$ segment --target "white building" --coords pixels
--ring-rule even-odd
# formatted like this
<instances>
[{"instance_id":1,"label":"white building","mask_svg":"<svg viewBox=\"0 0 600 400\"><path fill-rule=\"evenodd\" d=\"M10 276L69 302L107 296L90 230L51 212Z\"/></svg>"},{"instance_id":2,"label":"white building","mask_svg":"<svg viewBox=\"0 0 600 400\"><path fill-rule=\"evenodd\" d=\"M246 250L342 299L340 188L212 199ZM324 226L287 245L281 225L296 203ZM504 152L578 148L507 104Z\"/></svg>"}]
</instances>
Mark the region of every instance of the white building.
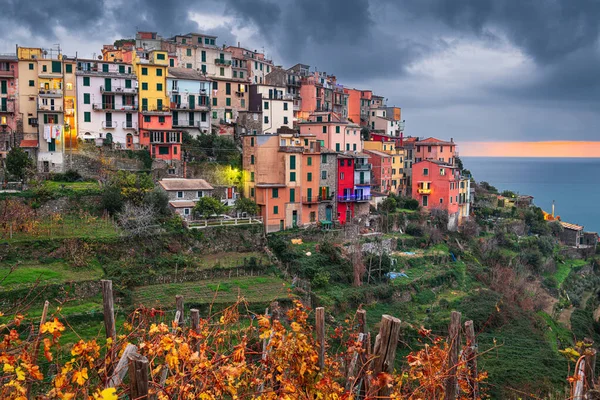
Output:
<instances>
[{"instance_id":1,"label":"white building","mask_svg":"<svg viewBox=\"0 0 600 400\"><path fill-rule=\"evenodd\" d=\"M180 128L195 137L201 134L210 133L211 125L211 103L210 96L212 84L202 73L192 69L180 68L168 68L167 89L171 104L171 108L173 116L172 123L174 128Z\"/></svg>"},{"instance_id":2,"label":"white building","mask_svg":"<svg viewBox=\"0 0 600 400\"><path fill-rule=\"evenodd\" d=\"M293 128L293 95L286 93L287 88L275 86L258 84L260 85L250 85L250 97L249 112L262 113L262 134L276 133L278 129L284 126L289 128Z\"/></svg>"},{"instance_id":3,"label":"white building","mask_svg":"<svg viewBox=\"0 0 600 400\"><path fill-rule=\"evenodd\" d=\"M137 99L138 85L136 76L130 64L90 60L78 60L76 73L78 128L79 138L97 143L112 144L117 148L125 149L136 149L139 145L138 114L138 103Z\"/></svg>"},{"instance_id":4,"label":"white building","mask_svg":"<svg viewBox=\"0 0 600 400\"><path fill-rule=\"evenodd\" d=\"M379 133L384 134L388 136L399 136L399 132L404 131L404 125L403 121L399 120L394 120L393 115L388 115L388 111L384 108L371 108L369 112L369 125L371 129Z\"/></svg>"}]
</instances>

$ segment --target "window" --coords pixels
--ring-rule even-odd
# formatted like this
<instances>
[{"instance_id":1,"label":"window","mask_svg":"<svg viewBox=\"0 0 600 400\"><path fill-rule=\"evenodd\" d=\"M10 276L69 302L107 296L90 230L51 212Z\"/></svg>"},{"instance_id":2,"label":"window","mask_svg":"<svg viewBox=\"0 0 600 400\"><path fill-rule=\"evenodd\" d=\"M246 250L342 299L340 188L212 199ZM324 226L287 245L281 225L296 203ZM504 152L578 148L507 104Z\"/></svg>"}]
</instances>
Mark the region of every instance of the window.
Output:
<instances>
[{"instance_id":1,"label":"window","mask_svg":"<svg viewBox=\"0 0 600 400\"><path fill-rule=\"evenodd\" d=\"M290 169L294 170L295 168L296 170L296 157L295 155L291 155L290 158Z\"/></svg>"},{"instance_id":2,"label":"window","mask_svg":"<svg viewBox=\"0 0 600 400\"><path fill-rule=\"evenodd\" d=\"M65 68L65 72L70 74L71 72L72 74L72 69L73 65L71 64L66 64Z\"/></svg>"},{"instance_id":3,"label":"window","mask_svg":"<svg viewBox=\"0 0 600 400\"><path fill-rule=\"evenodd\" d=\"M206 62L206 51L201 51L201 60L202 62Z\"/></svg>"},{"instance_id":4,"label":"window","mask_svg":"<svg viewBox=\"0 0 600 400\"><path fill-rule=\"evenodd\" d=\"M91 112L84 112L84 122L91 122Z\"/></svg>"},{"instance_id":5,"label":"window","mask_svg":"<svg viewBox=\"0 0 600 400\"><path fill-rule=\"evenodd\" d=\"M290 190L290 200L288 200L292 203L296 202L295 201L295 190L296 189L292 188Z\"/></svg>"},{"instance_id":6,"label":"window","mask_svg":"<svg viewBox=\"0 0 600 400\"><path fill-rule=\"evenodd\" d=\"M287 125L288 123L288 117L284 117L283 122L283 123Z\"/></svg>"},{"instance_id":7,"label":"window","mask_svg":"<svg viewBox=\"0 0 600 400\"><path fill-rule=\"evenodd\" d=\"M206 122L207 120L207 114L206 112L202 112L201 115L201 120L202 122Z\"/></svg>"},{"instance_id":8,"label":"window","mask_svg":"<svg viewBox=\"0 0 600 400\"><path fill-rule=\"evenodd\" d=\"M328 127L324 126L322 128L322 133L327 133L327 128Z\"/></svg>"},{"instance_id":9,"label":"window","mask_svg":"<svg viewBox=\"0 0 600 400\"><path fill-rule=\"evenodd\" d=\"M162 68L157 68L156 71L156 76L161 76L163 75L163 71Z\"/></svg>"},{"instance_id":10,"label":"window","mask_svg":"<svg viewBox=\"0 0 600 400\"><path fill-rule=\"evenodd\" d=\"M327 171L323 170L322 172L321 170L321 179L325 180L326 178L327 180Z\"/></svg>"},{"instance_id":11,"label":"window","mask_svg":"<svg viewBox=\"0 0 600 400\"><path fill-rule=\"evenodd\" d=\"M251 143L250 146L253 147L254 147L254 139L256 139L252 137L250 143Z\"/></svg>"},{"instance_id":12,"label":"window","mask_svg":"<svg viewBox=\"0 0 600 400\"><path fill-rule=\"evenodd\" d=\"M346 151L350 151L350 145L348 142L346 145Z\"/></svg>"},{"instance_id":13,"label":"window","mask_svg":"<svg viewBox=\"0 0 600 400\"><path fill-rule=\"evenodd\" d=\"M428 205L428 196L423 196L422 201L422 205L425 207L429 206Z\"/></svg>"},{"instance_id":14,"label":"window","mask_svg":"<svg viewBox=\"0 0 600 400\"><path fill-rule=\"evenodd\" d=\"M428 172L428 168L424 168L423 170L423 174L424 176L428 176L429 170Z\"/></svg>"},{"instance_id":15,"label":"window","mask_svg":"<svg viewBox=\"0 0 600 400\"><path fill-rule=\"evenodd\" d=\"M269 123L269 120L268 116L264 116L264 123L267 124Z\"/></svg>"},{"instance_id":16,"label":"window","mask_svg":"<svg viewBox=\"0 0 600 400\"><path fill-rule=\"evenodd\" d=\"M191 69L192 69L192 64L190 63L186 63L186 68Z\"/></svg>"},{"instance_id":17,"label":"window","mask_svg":"<svg viewBox=\"0 0 600 400\"><path fill-rule=\"evenodd\" d=\"M253 165L255 164L255 156L253 155L251 155L250 160L250 164Z\"/></svg>"},{"instance_id":18,"label":"window","mask_svg":"<svg viewBox=\"0 0 600 400\"><path fill-rule=\"evenodd\" d=\"M159 123L165 123L165 117L163 116L159 116L158 119Z\"/></svg>"},{"instance_id":19,"label":"window","mask_svg":"<svg viewBox=\"0 0 600 400\"><path fill-rule=\"evenodd\" d=\"M353 144L353 151L357 151L357 144Z\"/></svg>"},{"instance_id":20,"label":"window","mask_svg":"<svg viewBox=\"0 0 600 400\"><path fill-rule=\"evenodd\" d=\"M273 214L278 214L278 206L274 206L273 209Z\"/></svg>"},{"instance_id":21,"label":"window","mask_svg":"<svg viewBox=\"0 0 600 400\"><path fill-rule=\"evenodd\" d=\"M157 83L156 90L158 91L162 91L163 89L163 84L161 83Z\"/></svg>"},{"instance_id":22,"label":"window","mask_svg":"<svg viewBox=\"0 0 600 400\"><path fill-rule=\"evenodd\" d=\"M265 109L263 110L268 110L269 108L269 102L265 101L264 104L263 108Z\"/></svg>"},{"instance_id":23,"label":"window","mask_svg":"<svg viewBox=\"0 0 600 400\"><path fill-rule=\"evenodd\" d=\"M226 74L224 73L225 71L224 67L220 67L220 76L224 76Z\"/></svg>"},{"instance_id":24,"label":"window","mask_svg":"<svg viewBox=\"0 0 600 400\"><path fill-rule=\"evenodd\" d=\"M251 188L250 191L250 196L253 197L255 196L255 192L254 188Z\"/></svg>"},{"instance_id":25,"label":"window","mask_svg":"<svg viewBox=\"0 0 600 400\"><path fill-rule=\"evenodd\" d=\"M33 63L29 63L29 70L34 70L34 64Z\"/></svg>"},{"instance_id":26,"label":"window","mask_svg":"<svg viewBox=\"0 0 600 400\"><path fill-rule=\"evenodd\" d=\"M253 172L251 172L250 177L250 181L253 182L254 182L255 178L255 173Z\"/></svg>"},{"instance_id":27,"label":"window","mask_svg":"<svg viewBox=\"0 0 600 400\"><path fill-rule=\"evenodd\" d=\"M321 162L322 164L326 164L327 162L327 156L326 154L322 154L321 157Z\"/></svg>"},{"instance_id":28,"label":"window","mask_svg":"<svg viewBox=\"0 0 600 400\"><path fill-rule=\"evenodd\" d=\"M335 128L336 133L340 133L340 126L336 126L336 130Z\"/></svg>"},{"instance_id":29,"label":"window","mask_svg":"<svg viewBox=\"0 0 600 400\"><path fill-rule=\"evenodd\" d=\"M35 85L35 81L33 80L29 80L29 87L34 87Z\"/></svg>"},{"instance_id":30,"label":"window","mask_svg":"<svg viewBox=\"0 0 600 400\"><path fill-rule=\"evenodd\" d=\"M210 44L210 42L208 38L205 38L205 44L208 44L206 45Z\"/></svg>"},{"instance_id":31,"label":"window","mask_svg":"<svg viewBox=\"0 0 600 400\"><path fill-rule=\"evenodd\" d=\"M83 77L83 86L90 86L90 77Z\"/></svg>"},{"instance_id":32,"label":"window","mask_svg":"<svg viewBox=\"0 0 600 400\"><path fill-rule=\"evenodd\" d=\"M148 90L148 83L146 82L142 82L142 90Z\"/></svg>"},{"instance_id":33,"label":"window","mask_svg":"<svg viewBox=\"0 0 600 400\"><path fill-rule=\"evenodd\" d=\"M451 195L449 199L450 200L450 204L454 203L453 202L453 198ZM442 201L444 199L440 199L442 203Z\"/></svg>"},{"instance_id":34,"label":"window","mask_svg":"<svg viewBox=\"0 0 600 400\"><path fill-rule=\"evenodd\" d=\"M272 198L278 198L279 190L278 188L273 188L272 191Z\"/></svg>"},{"instance_id":35,"label":"window","mask_svg":"<svg viewBox=\"0 0 600 400\"><path fill-rule=\"evenodd\" d=\"M185 208L184 210L184 214L187 215L191 214L190 213L190 209L189 208Z\"/></svg>"},{"instance_id":36,"label":"window","mask_svg":"<svg viewBox=\"0 0 600 400\"><path fill-rule=\"evenodd\" d=\"M230 83L226 83L226 95L231 95L231 85Z\"/></svg>"},{"instance_id":37,"label":"window","mask_svg":"<svg viewBox=\"0 0 600 400\"><path fill-rule=\"evenodd\" d=\"M245 99L241 99L240 102L240 106L241 108L245 108L246 104L245 106Z\"/></svg>"},{"instance_id":38,"label":"window","mask_svg":"<svg viewBox=\"0 0 600 400\"><path fill-rule=\"evenodd\" d=\"M344 172L341 172L340 175L340 180L344 180L345 178Z\"/></svg>"},{"instance_id":39,"label":"window","mask_svg":"<svg viewBox=\"0 0 600 400\"><path fill-rule=\"evenodd\" d=\"M308 182L312 182L312 174L313 173L309 172L307 174L307 180Z\"/></svg>"},{"instance_id":40,"label":"window","mask_svg":"<svg viewBox=\"0 0 600 400\"><path fill-rule=\"evenodd\" d=\"M163 53L160 53L156 54L157 61L158 60L165 60L165 54ZM185 43L185 38L184 41L183 43Z\"/></svg>"},{"instance_id":41,"label":"window","mask_svg":"<svg viewBox=\"0 0 600 400\"><path fill-rule=\"evenodd\" d=\"M142 70L142 75L148 75L148 68L146 67L142 67L141 72Z\"/></svg>"},{"instance_id":42,"label":"window","mask_svg":"<svg viewBox=\"0 0 600 400\"><path fill-rule=\"evenodd\" d=\"M144 116L144 122L146 123L150 123L151 121L151 116Z\"/></svg>"},{"instance_id":43,"label":"window","mask_svg":"<svg viewBox=\"0 0 600 400\"><path fill-rule=\"evenodd\" d=\"M283 104L283 110L286 111L288 110L288 104L289 103L285 102Z\"/></svg>"},{"instance_id":44,"label":"window","mask_svg":"<svg viewBox=\"0 0 600 400\"><path fill-rule=\"evenodd\" d=\"M444 168L440 168L440 175L443 176L445 175L445 170Z\"/></svg>"},{"instance_id":45,"label":"window","mask_svg":"<svg viewBox=\"0 0 600 400\"><path fill-rule=\"evenodd\" d=\"M186 56L192 56L192 51L189 47L187 50L186 48Z\"/></svg>"},{"instance_id":46,"label":"window","mask_svg":"<svg viewBox=\"0 0 600 400\"><path fill-rule=\"evenodd\" d=\"M310 156L308 157L307 158L307 165L310 166L312 165L312 157Z\"/></svg>"},{"instance_id":47,"label":"window","mask_svg":"<svg viewBox=\"0 0 600 400\"><path fill-rule=\"evenodd\" d=\"M184 192L182 191L178 191L177 194L177 198L183 198L184 196Z\"/></svg>"},{"instance_id":48,"label":"window","mask_svg":"<svg viewBox=\"0 0 600 400\"><path fill-rule=\"evenodd\" d=\"M125 88L131 88L132 86L132 81L130 79L126 79L125 82Z\"/></svg>"},{"instance_id":49,"label":"window","mask_svg":"<svg viewBox=\"0 0 600 400\"><path fill-rule=\"evenodd\" d=\"M340 143L336 143L336 151L339 152L340 150ZM342 162L343 164L343 161Z\"/></svg>"},{"instance_id":50,"label":"window","mask_svg":"<svg viewBox=\"0 0 600 400\"><path fill-rule=\"evenodd\" d=\"M233 78L237 78L238 77L238 73L235 69L233 72Z\"/></svg>"},{"instance_id":51,"label":"window","mask_svg":"<svg viewBox=\"0 0 600 400\"><path fill-rule=\"evenodd\" d=\"M172 57L169 61L169 65L170 67L174 67L175 65L174 60Z\"/></svg>"},{"instance_id":52,"label":"window","mask_svg":"<svg viewBox=\"0 0 600 400\"><path fill-rule=\"evenodd\" d=\"M216 111L213 111L212 116L213 119L217 119L218 117L218 115Z\"/></svg>"},{"instance_id":53,"label":"window","mask_svg":"<svg viewBox=\"0 0 600 400\"><path fill-rule=\"evenodd\" d=\"M90 97L90 93L84 93L83 97L84 99L84 104L90 104L91 102Z\"/></svg>"},{"instance_id":54,"label":"window","mask_svg":"<svg viewBox=\"0 0 600 400\"><path fill-rule=\"evenodd\" d=\"M315 222L316 220L316 214L313 210L309 215L310 215L310 222Z\"/></svg>"},{"instance_id":55,"label":"window","mask_svg":"<svg viewBox=\"0 0 600 400\"><path fill-rule=\"evenodd\" d=\"M296 180L296 173L294 172L290 172L290 182L295 182Z\"/></svg>"},{"instance_id":56,"label":"window","mask_svg":"<svg viewBox=\"0 0 600 400\"><path fill-rule=\"evenodd\" d=\"M219 100L215 97L213 97L212 101L212 105L215 106L217 106L217 101ZM213 118L217 118L215 115Z\"/></svg>"},{"instance_id":57,"label":"window","mask_svg":"<svg viewBox=\"0 0 600 400\"><path fill-rule=\"evenodd\" d=\"M242 80L244 77L244 72L242 71L240 71L239 76Z\"/></svg>"},{"instance_id":58,"label":"window","mask_svg":"<svg viewBox=\"0 0 600 400\"><path fill-rule=\"evenodd\" d=\"M226 106L231 106L231 98L227 97L226 100Z\"/></svg>"}]
</instances>

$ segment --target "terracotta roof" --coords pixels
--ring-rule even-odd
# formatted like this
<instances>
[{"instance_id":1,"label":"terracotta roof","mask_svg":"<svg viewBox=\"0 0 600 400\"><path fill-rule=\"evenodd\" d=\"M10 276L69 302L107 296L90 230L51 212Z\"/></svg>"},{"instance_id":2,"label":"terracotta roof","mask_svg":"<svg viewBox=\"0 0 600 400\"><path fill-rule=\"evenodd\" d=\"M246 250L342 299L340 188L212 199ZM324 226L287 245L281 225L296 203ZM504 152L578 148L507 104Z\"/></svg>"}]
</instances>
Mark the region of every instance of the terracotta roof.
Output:
<instances>
[{"instance_id":1,"label":"terracotta roof","mask_svg":"<svg viewBox=\"0 0 600 400\"><path fill-rule=\"evenodd\" d=\"M371 154L381 157L392 157L392 155L382 152L375 150L365 150L365 152Z\"/></svg>"},{"instance_id":2,"label":"terracotta roof","mask_svg":"<svg viewBox=\"0 0 600 400\"><path fill-rule=\"evenodd\" d=\"M203 179L194 179L172 178L167 178L158 182L164 189L168 191L187 190L213 190L214 188Z\"/></svg>"},{"instance_id":3,"label":"terracotta roof","mask_svg":"<svg viewBox=\"0 0 600 400\"><path fill-rule=\"evenodd\" d=\"M426 160L422 160L418 162L413 164L414 165L424 162L429 162L442 166L449 168L458 168L455 166L451 165L446 162L443 162L439 160L427 159Z\"/></svg>"},{"instance_id":4,"label":"terracotta roof","mask_svg":"<svg viewBox=\"0 0 600 400\"><path fill-rule=\"evenodd\" d=\"M174 208L193 208L196 204L196 202L192 201L172 201L168 203Z\"/></svg>"},{"instance_id":5,"label":"terracotta roof","mask_svg":"<svg viewBox=\"0 0 600 400\"><path fill-rule=\"evenodd\" d=\"M29 148L37 148L38 146L38 140L22 140L20 144L20 147Z\"/></svg>"},{"instance_id":6,"label":"terracotta roof","mask_svg":"<svg viewBox=\"0 0 600 400\"><path fill-rule=\"evenodd\" d=\"M577 231L581 231L585 228L584 227L579 225L567 223L561 221L560 224L561 224L563 228Z\"/></svg>"},{"instance_id":7,"label":"terracotta roof","mask_svg":"<svg viewBox=\"0 0 600 400\"><path fill-rule=\"evenodd\" d=\"M441 140L436 138L430 137L429 138L421 140L416 142L418 144L440 144L455 145L455 143Z\"/></svg>"}]
</instances>

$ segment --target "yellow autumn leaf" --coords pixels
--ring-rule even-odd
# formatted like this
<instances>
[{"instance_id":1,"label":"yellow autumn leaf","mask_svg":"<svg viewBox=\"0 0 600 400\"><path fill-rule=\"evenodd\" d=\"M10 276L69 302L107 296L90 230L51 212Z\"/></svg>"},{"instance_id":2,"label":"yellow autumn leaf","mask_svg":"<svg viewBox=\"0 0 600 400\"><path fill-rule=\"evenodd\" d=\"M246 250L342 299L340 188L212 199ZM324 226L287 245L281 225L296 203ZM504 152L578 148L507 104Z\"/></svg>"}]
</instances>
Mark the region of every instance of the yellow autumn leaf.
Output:
<instances>
[{"instance_id":1,"label":"yellow autumn leaf","mask_svg":"<svg viewBox=\"0 0 600 400\"><path fill-rule=\"evenodd\" d=\"M82 370L80 371L75 371L73 375L72 382L77 382L77 384L81 386L85 383L88 378L87 368L82 368Z\"/></svg>"},{"instance_id":2,"label":"yellow autumn leaf","mask_svg":"<svg viewBox=\"0 0 600 400\"><path fill-rule=\"evenodd\" d=\"M99 400L117 400L118 398L115 388L107 388L101 391L98 391L98 393L94 394L94 399Z\"/></svg>"},{"instance_id":3,"label":"yellow autumn leaf","mask_svg":"<svg viewBox=\"0 0 600 400\"><path fill-rule=\"evenodd\" d=\"M54 335L60 332L65 330L65 328L63 324L59 322L57 318L54 318L54 320L46 323L42 325L41 329L41 333L50 333Z\"/></svg>"},{"instance_id":4,"label":"yellow autumn leaf","mask_svg":"<svg viewBox=\"0 0 600 400\"><path fill-rule=\"evenodd\" d=\"M14 367L6 363L3 366L3 372L6 373L10 373L14 372Z\"/></svg>"},{"instance_id":5,"label":"yellow autumn leaf","mask_svg":"<svg viewBox=\"0 0 600 400\"><path fill-rule=\"evenodd\" d=\"M25 373L21 367L18 367L16 368L17 380L21 381L25 380Z\"/></svg>"}]
</instances>

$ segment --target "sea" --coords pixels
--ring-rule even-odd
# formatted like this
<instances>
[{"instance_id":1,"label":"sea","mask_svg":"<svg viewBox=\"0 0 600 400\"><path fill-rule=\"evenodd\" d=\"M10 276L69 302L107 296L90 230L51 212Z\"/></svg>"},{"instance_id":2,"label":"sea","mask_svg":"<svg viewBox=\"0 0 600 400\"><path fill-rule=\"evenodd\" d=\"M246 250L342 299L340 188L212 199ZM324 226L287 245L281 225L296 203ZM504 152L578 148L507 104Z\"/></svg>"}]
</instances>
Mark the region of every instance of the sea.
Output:
<instances>
[{"instance_id":1,"label":"sea","mask_svg":"<svg viewBox=\"0 0 600 400\"><path fill-rule=\"evenodd\" d=\"M547 212L551 212L553 200L555 204L555 214L560 216L562 221L577 224L584 226L586 231L600 232L600 158L514 158L492 157L461 157L465 169L469 169L477 182L486 181L500 190L510 190L519 194L534 196L534 204L540 207Z\"/></svg>"}]
</instances>

